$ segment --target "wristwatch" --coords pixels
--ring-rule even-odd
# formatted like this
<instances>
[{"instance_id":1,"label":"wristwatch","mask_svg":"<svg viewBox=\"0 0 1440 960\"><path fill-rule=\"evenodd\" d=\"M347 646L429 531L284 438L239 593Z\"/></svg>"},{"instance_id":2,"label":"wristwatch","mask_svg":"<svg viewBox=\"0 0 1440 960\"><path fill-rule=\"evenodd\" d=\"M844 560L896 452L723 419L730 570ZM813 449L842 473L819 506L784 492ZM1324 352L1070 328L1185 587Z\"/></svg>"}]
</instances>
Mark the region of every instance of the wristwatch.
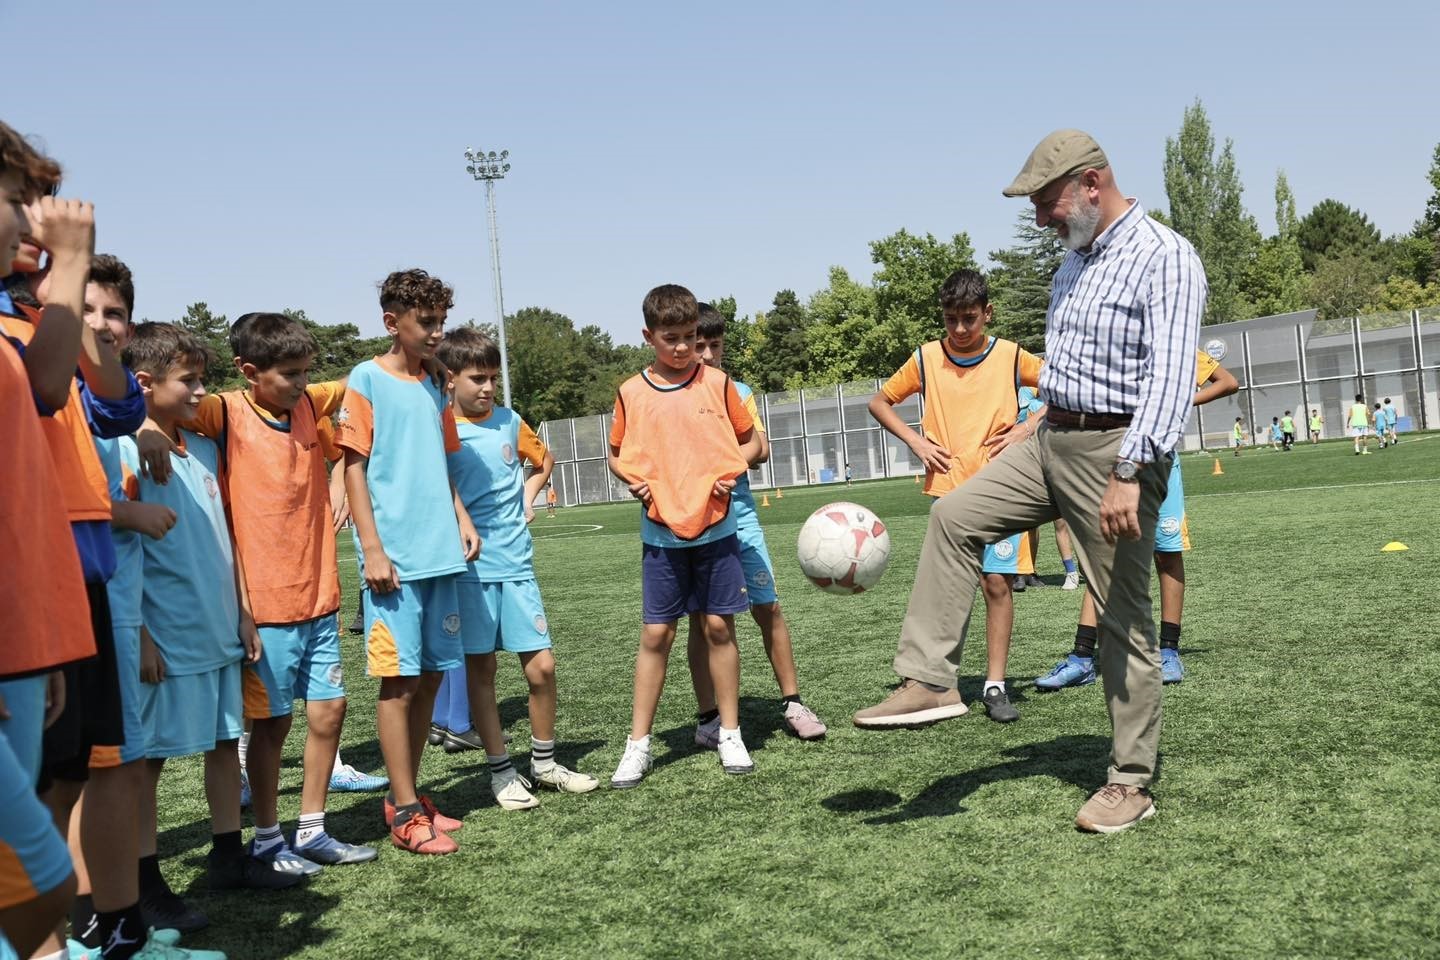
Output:
<instances>
[{"instance_id":1,"label":"wristwatch","mask_svg":"<svg viewBox=\"0 0 1440 960\"><path fill-rule=\"evenodd\" d=\"M1139 464L1132 460L1126 459L1121 459L1116 461L1112 469L1112 475L1121 482L1137 482L1137 475L1140 468Z\"/></svg>"}]
</instances>

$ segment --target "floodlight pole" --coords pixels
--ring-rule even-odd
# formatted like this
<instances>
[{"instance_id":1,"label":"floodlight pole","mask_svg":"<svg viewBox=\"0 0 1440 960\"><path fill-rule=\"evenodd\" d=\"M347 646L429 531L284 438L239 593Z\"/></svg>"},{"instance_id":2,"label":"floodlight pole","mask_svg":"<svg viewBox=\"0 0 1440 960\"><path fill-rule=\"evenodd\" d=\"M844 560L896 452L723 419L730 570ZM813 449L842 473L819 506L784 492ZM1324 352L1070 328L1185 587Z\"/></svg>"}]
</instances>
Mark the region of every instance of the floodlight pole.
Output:
<instances>
[{"instance_id":1,"label":"floodlight pole","mask_svg":"<svg viewBox=\"0 0 1440 960\"><path fill-rule=\"evenodd\" d=\"M472 148L465 151L466 169L476 181L483 181L485 185L493 288L496 309L504 404L508 408L512 406L501 277L498 230L495 203L495 182L503 178L512 166L507 162L508 150L486 153Z\"/></svg>"}]
</instances>

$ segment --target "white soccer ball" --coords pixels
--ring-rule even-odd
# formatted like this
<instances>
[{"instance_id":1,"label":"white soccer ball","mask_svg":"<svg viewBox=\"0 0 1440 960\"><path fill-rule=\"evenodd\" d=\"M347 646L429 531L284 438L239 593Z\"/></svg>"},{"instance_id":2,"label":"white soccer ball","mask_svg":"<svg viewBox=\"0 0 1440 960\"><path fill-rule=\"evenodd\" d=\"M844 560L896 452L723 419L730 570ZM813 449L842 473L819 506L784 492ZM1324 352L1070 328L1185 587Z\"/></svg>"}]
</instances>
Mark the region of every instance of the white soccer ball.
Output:
<instances>
[{"instance_id":1,"label":"white soccer ball","mask_svg":"<svg viewBox=\"0 0 1440 960\"><path fill-rule=\"evenodd\" d=\"M838 594L856 594L872 587L880 580L887 567L890 541L886 526L867 508L850 502L837 502L820 507L805 522L798 537L798 559L803 572L813 584L825 591Z\"/></svg>"}]
</instances>

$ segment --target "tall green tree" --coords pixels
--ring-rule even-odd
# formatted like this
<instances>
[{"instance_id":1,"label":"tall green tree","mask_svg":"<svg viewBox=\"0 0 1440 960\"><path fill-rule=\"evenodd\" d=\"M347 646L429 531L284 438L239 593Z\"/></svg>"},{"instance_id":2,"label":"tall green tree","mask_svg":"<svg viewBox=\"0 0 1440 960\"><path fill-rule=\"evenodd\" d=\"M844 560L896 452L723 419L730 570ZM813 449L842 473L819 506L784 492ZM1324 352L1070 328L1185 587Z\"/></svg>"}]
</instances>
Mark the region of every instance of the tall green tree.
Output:
<instances>
[{"instance_id":1,"label":"tall green tree","mask_svg":"<svg viewBox=\"0 0 1440 960\"><path fill-rule=\"evenodd\" d=\"M1298 220L1296 202L1284 169L1277 171L1275 187L1275 204L1276 236L1282 238L1293 238L1298 225Z\"/></svg>"},{"instance_id":2,"label":"tall green tree","mask_svg":"<svg viewBox=\"0 0 1440 960\"><path fill-rule=\"evenodd\" d=\"M749 360L752 366L750 385L758 392L769 392L795 388L803 384L809 369L806 339L808 319L795 291L786 289L778 292L774 299L772 309L765 314L763 329L763 349L754 352Z\"/></svg>"},{"instance_id":3,"label":"tall green tree","mask_svg":"<svg viewBox=\"0 0 1440 960\"><path fill-rule=\"evenodd\" d=\"M239 386L243 380L233 362L233 353L229 341L229 325L225 315L212 313L205 302L197 302L189 305L177 324L191 333L204 344L210 353L203 382L208 391L214 392Z\"/></svg>"},{"instance_id":4,"label":"tall green tree","mask_svg":"<svg viewBox=\"0 0 1440 960\"><path fill-rule=\"evenodd\" d=\"M866 335L874 329L876 321L876 296L873 288L852 278L844 268L831 266L828 286L814 294L807 305L810 322L807 333L809 368L807 383L814 385L841 383L878 376L874 359L865 355Z\"/></svg>"},{"instance_id":5,"label":"tall green tree","mask_svg":"<svg viewBox=\"0 0 1440 960\"><path fill-rule=\"evenodd\" d=\"M1309 280L1306 296L1310 303L1318 309L1321 318L1338 318L1359 315L1372 302L1383 279L1381 266L1372 257L1347 249L1337 257L1323 260Z\"/></svg>"},{"instance_id":6,"label":"tall green tree","mask_svg":"<svg viewBox=\"0 0 1440 960\"><path fill-rule=\"evenodd\" d=\"M1296 232L1306 271L1317 272L1323 260L1338 260L1354 255L1378 261L1382 254L1381 234L1365 214L1334 199L1325 199L1316 205L1297 225Z\"/></svg>"},{"instance_id":7,"label":"tall green tree","mask_svg":"<svg viewBox=\"0 0 1440 960\"><path fill-rule=\"evenodd\" d=\"M872 261L879 266L873 278L878 323L866 334L863 342L864 376L886 377L900 366L921 342L938 337L942 328L938 291L950 274L959 269L978 269L970 239L966 233L955 234L948 240L940 240L928 233L921 237L902 230L870 244Z\"/></svg>"},{"instance_id":8,"label":"tall green tree","mask_svg":"<svg viewBox=\"0 0 1440 960\"><path fill-rule=\"evenodd\" d=\"M1233 141L1227 139L1218 156L1214 152L1214 138L1205 109L1199 100L1185 110L1179 135L1166 141L1164 173L1172 226L1194 245L1206 269L1209 287L1205 323L1215 323L1241 319L1246 307L1239 279L1257 254L1261 239L1258 227L1243 205L1243 187L1234 154Z\"/></svg>"},{"instance_id":9,"label":"tall green tree","mask_svg":"<svg viewBox=\"0 0 1440 960\"><path fill-rule=\"evenodd\" d=\"M1416 228L1417 235L1427 235L1433 238L1440 237L1440 144L1436 145L1427 177L1432 192L1427 201L1424 213Z\"/></svg>"},{"instance_id":10,"label":"tall green tree","mask_svg":"<svg viewBox=\"0 0 1440 960\"><path fill-rule=\"evenodd\" d=\"M1015 341L1031 352L1042 352L1052 280L1067 252L1054 230L1037 227L1030 213L1023 212L1017 216L1014 230L1015 244L1005 249L991 252L990 257L997 265L989 274L991 300L994 305L994 319L991 326L995 334Z\"/></svg>"}]
</instances>

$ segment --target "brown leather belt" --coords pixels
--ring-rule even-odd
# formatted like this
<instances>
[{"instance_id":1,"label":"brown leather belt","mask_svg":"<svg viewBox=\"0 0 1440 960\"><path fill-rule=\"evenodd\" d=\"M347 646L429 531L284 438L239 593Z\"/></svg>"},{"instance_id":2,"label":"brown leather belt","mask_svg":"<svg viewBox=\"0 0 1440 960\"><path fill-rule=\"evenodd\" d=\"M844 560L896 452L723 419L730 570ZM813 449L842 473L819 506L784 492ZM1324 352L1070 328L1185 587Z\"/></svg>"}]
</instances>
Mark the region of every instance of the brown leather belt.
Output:
<instances>
[{"instance_id":1,"label":"brown leather belt","mask_svg":"<svg viewBox=\"0 0 1440 960\"><path fill-rule=\"evenodd\" d=\"M1046 419L1049 424L1056 427L1084 430L1107 430L1128 427L1133 418L1130 414L1073 412L1050 405L1047 410Z\"/></svg>"}]
</instances>

